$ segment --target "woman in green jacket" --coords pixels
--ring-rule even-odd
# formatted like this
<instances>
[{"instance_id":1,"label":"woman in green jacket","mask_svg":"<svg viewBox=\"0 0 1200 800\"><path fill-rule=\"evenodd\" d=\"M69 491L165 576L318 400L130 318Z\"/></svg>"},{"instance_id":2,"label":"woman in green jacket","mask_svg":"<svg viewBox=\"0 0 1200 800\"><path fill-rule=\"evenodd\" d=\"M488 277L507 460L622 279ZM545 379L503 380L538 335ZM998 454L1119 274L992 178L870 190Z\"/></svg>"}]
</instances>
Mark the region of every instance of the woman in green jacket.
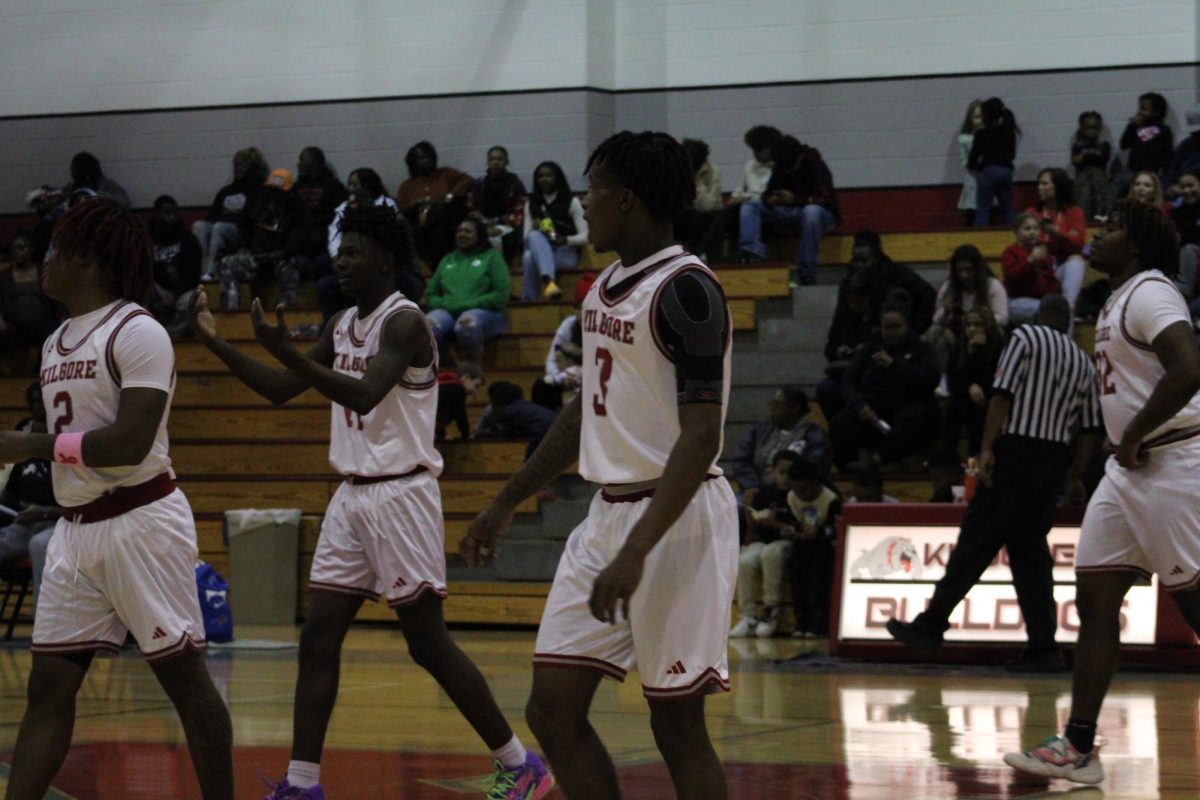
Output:
<instances>
[{"instance_id":1,"label":"woman in green jacket","mask_svg":"<svg viewBox=\"0 0 1200 800\"><path fill-rule=\"evenodd\" d=\"M469 216L457 228L455 240L456 248L442 259L427 288L426 299L429 320L441 354L445 356L448 341L453 338L460 360L481 361L484 342L502 333L507 327L506 307L510 296L510 282L509 271L499 251L490 246L484 221Z\"/></svg>"}]
</instances>

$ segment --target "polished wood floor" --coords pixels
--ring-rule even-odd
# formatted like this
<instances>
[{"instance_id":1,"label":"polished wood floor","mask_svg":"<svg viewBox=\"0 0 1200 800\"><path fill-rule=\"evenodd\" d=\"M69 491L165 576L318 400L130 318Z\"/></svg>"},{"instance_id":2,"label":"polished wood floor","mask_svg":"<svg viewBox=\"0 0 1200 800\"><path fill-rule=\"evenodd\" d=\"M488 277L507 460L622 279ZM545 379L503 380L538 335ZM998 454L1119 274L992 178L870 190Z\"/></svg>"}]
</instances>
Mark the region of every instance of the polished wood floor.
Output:
<instances>
[{"instance_id":1,"label":"polished wood floor","mask_svg":"<svg viewBox=\"0 0 1200 800\"><path fill-rule=\"evenodd\" d=\"M1122 672L1115 681L1101 723L1106 781L1096 789L1019 778L1000 761L1003 752L1031 743L1059 728L1067 710L1069 682L1065 676L1014 677L997 670L836 663L824 655L824 642L742 640L732 644L733 692L709 700L710 727L730 780L731 797L761 800L935 800L939 798L1108 798L1112 800L1200 798L1200 687L1193 673ZM329 736L323 779L330 799L450 798L476 795L489 767L480 743L433 681L408 660L398 633L383 627L356 628L347 639L340 698ZM168 703L137 654L129 650L116 659L97 660L81 694L73 750L49 797L83 800L198 798L180 728ZM213 652L208 664L233 711L239 799L262 797L260 777L278 778L287 762L296 650L238 650ZM674 795L654 746L635 674L623 685L606 681L598 695L593 719L618 764L625 798L662 800ZM456 636L485 673L501 705L527 742L532 741L520 715L530 681L532 633L465 631ZM25 643L0 648L0 787L20 719L30 659ZM295 642L296 628L240 629L245 639Z\"/></svg>"}]
</instances>

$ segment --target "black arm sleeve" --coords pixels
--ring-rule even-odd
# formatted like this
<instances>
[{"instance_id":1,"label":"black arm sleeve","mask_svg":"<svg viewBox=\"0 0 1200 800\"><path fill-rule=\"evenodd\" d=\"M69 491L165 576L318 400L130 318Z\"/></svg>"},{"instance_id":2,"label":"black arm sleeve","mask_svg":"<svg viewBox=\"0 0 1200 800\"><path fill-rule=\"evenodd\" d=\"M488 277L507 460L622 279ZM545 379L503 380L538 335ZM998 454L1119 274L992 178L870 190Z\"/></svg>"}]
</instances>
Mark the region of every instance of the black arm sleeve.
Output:
<instances>
[{"instance_id":1,"label":"black arm sleeve","mask_svg":"<svg viewBox=\"0 0 1200 800\"><path fill-rule=\"evenodd\" d=\"M718 404L722 402L724 383L729 376L725 375L724 358L730 338L730 318L722 290L715 280L700 271L687 271L672 279L662 290L654 321L658 338L675 365L679 404L705 402Z\"/></svg>"}]
</instances>

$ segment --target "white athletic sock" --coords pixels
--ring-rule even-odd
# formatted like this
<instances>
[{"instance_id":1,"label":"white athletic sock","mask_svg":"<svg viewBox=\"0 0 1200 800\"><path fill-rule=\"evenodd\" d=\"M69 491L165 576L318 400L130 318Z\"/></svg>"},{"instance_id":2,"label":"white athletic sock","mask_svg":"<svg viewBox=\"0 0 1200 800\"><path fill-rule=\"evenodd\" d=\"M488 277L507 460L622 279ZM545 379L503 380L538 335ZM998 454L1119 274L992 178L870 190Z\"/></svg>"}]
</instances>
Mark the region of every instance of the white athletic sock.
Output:
<instances>
[{"instance_id":1,"label":"white athletic sock","mask_svg":"<svg viewBox=\"0 0 1200 800\"><path fill-rule=\"evenodd\" d=\"M320 763L291 760L288 766L286 778L290 785L301 788L310 788L319 784L320 772Z\"/></svg>"},{"instance_id":2,"label":"white athletic sock","mask_svg":"<svg viewBox=\"0 0 1200 800\"><path fill-rule=\"evenodd\" d=\"M511 740L501 748L492 751L492 756L508 769L515 769L521 766L525 763L527 755L527 751L518 738L515 733Z\"/></svg>"}]
</instances>

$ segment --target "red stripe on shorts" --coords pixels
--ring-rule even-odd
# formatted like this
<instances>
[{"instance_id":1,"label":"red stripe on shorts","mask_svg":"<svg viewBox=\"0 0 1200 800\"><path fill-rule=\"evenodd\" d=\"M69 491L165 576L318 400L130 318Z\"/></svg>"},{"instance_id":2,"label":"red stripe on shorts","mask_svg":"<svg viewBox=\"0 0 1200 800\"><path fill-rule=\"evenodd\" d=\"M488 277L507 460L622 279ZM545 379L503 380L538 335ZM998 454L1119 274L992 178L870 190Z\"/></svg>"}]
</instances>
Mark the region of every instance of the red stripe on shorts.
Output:
<instances>
[{"instance_id":1,"label":"red stripe on shorts","mask_svg":"<svg viewBox=\"0 0 1200 800\"><path fill-rule=\"evenodd\" d=\"M590 657L547 653L535 653L533 663L537 666L552 668L573 669L587 669L601 672L620 681L624 680L627 670L609 662Z\"/></svg>"},{"instance_id":2,"label":"red stripe on shorts","mask_svg":"<svg viewBox=\"0 0 1200 800\"><path fill-rule=\"evenodd\" d=\"M378 601L380 595L373 591L356 587L351 587L328 583L309 581L308 587L309 591L318 591L337 594L358 596L373 601Z\"/></svg>"},{"instance_id":3,"label":"red stripe on shorts","mask_svg":"<svg viewBox=\"0 0 1200 800\"><path fill-rule=\"evenodd\" d=\"M721 676L717 669L710 667L704 670L695 680L686 686L681 687L661 688L647 686L643 683L643 695L650 700L676 700L687 699L706 692L710 684L715 685L723 692L730 692L730 686L729 681Z\"/></svg>"},{"instance_id":4,"label":"red stripe on shorts","mask_svg":"<svg viewBox=\"0 0 1200 800\"><path fill-rule=\"evenodd\" d=\"M398 608L407 606L417 602L424 593L431 591L440 597L444 599L449 595L445 588L441 588L434 586L430 581L422 581L414 591L402 597L388 599L387 603L390 608Z\"/></svg>"}]
</instances>

